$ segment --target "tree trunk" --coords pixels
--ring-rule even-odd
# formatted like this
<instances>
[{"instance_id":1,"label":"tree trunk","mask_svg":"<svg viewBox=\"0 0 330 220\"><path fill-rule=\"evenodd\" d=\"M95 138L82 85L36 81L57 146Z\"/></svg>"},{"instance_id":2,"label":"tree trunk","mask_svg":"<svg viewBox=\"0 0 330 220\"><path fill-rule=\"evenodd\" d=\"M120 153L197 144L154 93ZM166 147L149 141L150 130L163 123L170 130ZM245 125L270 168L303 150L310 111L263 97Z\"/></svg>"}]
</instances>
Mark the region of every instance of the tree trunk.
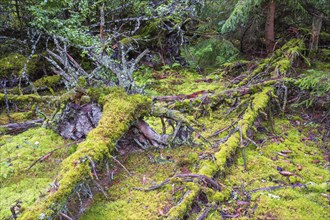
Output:
<instances>
[{"instance_id":1,"label":"tree trunk","mask_svg":"<svg viewBox=\"0 0 330 220\"><path fill-rule=\"evenodd\" d=\"M275 32L274 28L275 14L276 5L275 0L270 0L268 5L267 18L265 27L265 31L266 47L267 53L269 53L273 51L275 43Z\"/></svg>"},{"instance_id":2,"label":"tree trunk","mask_svg":"<svg viewBox=\"0 0 330 220\"><path fill-rule=\"evenodd\" d=\"M319 35L321 30L322 24L322 15L314 15L313 18L312 25L312 29L309 46L310 53L316 52L318 49Z\"/></svg>"}]
</instances>

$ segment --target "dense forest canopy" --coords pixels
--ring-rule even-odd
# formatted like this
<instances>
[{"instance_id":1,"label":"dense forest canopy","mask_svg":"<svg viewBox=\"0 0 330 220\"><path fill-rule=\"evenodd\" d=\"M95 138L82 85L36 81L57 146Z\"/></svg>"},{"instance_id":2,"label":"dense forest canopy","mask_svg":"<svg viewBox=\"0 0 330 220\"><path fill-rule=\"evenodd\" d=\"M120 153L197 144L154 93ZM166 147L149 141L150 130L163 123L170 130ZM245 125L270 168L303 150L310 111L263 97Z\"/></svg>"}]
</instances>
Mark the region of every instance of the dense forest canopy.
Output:
<instances>
[{"instance_id":1,"label":"dense forest canopy","mask_svg":"<svg viewBox=\"0 0 330 220\"><path fill-rule=\"evenodd\" d=\"M326 0L117 0L110 1L69 0L1 0L0 5L0 192L1 196L0 219L216 219L239 218L266 219L329 219L330 97L330 1Z\"/></svg>"}]
</instances>

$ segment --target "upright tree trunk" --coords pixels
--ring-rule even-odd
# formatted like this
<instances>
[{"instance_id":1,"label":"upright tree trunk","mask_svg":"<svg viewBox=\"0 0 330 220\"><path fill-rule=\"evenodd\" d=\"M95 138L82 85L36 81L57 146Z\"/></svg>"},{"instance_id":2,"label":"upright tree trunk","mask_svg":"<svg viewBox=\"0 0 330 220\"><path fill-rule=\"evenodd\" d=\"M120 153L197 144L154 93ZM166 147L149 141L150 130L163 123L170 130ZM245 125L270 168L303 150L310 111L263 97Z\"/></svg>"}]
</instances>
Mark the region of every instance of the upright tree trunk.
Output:
<instances>
[{"instance_id":1,"label":"upright tree trunk","mask_svg":"<svg viewBox=\"0 0 330 220\"><path fill-rule=\"evenodd\" d=\"M274 28L275 14L276 5L275 0L270 0L268 4L267 14L267 18L265 28L265 33L266 45L267 53L269 53L273 51L275 43L275 32Z\"/></svg>"},{"instance_id":2,"label":"upright tree trunk","mask_svg":"<svg viewBox=\"0 0 330 220\"><path fill-rule=\"evenodd\" d=\"M319 35L321 30L322 24L322 15L314 15L313 18L312 25L312 29L309 46L310 53L313 53L317 51L318 49Z\"/></svg>"},{"instance_id":3,"label":"upright tree trunk","mask_svg":"<svg viewBox=\"0 0 330 220\"><path fill-rule=\"evenodd\" d=\"M104 2L100 8L100 40L103 45L104 43L104 27L105 23L104 8Z\"/></svg>"}]
</instances>

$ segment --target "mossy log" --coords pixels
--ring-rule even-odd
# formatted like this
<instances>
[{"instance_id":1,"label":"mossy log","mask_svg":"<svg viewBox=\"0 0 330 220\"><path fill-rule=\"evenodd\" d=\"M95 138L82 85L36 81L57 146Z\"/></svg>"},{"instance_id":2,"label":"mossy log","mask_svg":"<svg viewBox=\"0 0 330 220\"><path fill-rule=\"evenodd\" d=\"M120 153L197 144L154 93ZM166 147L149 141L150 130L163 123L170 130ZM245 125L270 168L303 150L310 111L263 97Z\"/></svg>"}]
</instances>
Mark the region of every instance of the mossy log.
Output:
<instances>
[{"instance_id":1,"label":"mossy log","mask_svg":"<svg viewBox=\"0 0 330 220\"><path fill-rule=\"evenodd\" d=\"M19 88L19 86L18 86L11 88L7 88L6 90L8 94L18 95L22 92L24 94L29 94L35 92L35 91L40 92L49 90L53 95L55 87L61 85L61 77L57 75L52 75L54 76L46 76L39 79L32 83L34 87L33 89L31 85L23 88ZM4 88L1 88L0 91L2 93L4 93Z\"/></svg>"},{"instance_id":2,"label":"mossy log","mask_svg":"<svg viewBox=\"0 0 330 220\"><path fill-rule=\"evenodd\" d=\"M262 91L262 89L266 86L274 85L275 84L284 80L286 80L286 78L282 77L277 77L279 78L275 78L263 81L256 84L253 84L248 86L244 86L237 88L230 89L215 93L212 94L210 91L202 91L186 95L181 94L173 96L161 96L153 97L154 102L155 101L162 102L166 102L187 100L194 100L198 99L201 94L203 98L207 97L207 98L211 99L211 102L217 102L220 100L225 99L229 97L237 97L256 93Z\"/></svg>"},{"instance_id":3,"label":"mossy log","mask_svg":"<svg viewBox=\"0 0 330 220\"><path fill-rule=\"evenodd\" d=\"M231 135L227 141L220 146L220 151L214 154L215 161L206 161L202 164L198 174L207 176L212 177L218 173L224 174L228 162L236 152L240 144L241 138L240 131L236 131ZM252 127L255 120L258 116L260 111L261 111L267 107L269 100L269 95L273 92L273 88L269 87L265 87L260 93L256 93L253 100L251 104L245 112L242 118L238 121L238 125L241 131L243 138L247 138L247 132L250 127ZM176 206L175 206L168 212L167 219L181 219L190 208L194 200L190 197L184 197L182 201ZM188 194L197 196L201 189L198 185L198 187L192 187ZM219 198L224 199L221 195Z\"/></svg>"},{"instance_id":4,"label":"mossy log","mask_svg":"<svg viewBox=\"0 0 330 220\"><path fill-rule=\"evenodd\" d=\"M4 133L5 134L11 134L11 135L15 134L15 135L19 133L23 132L28 129L34 127L35 127L39 125L43 122L43 119L38 119L34 120L20 123L12 123L0 126L0 134Z\"/></svg>"},{"instance_id":5,"label":"mossy log","mask_svg":"<svg viewBox=\"0 0 330 220\"><path fill-rule=\"evenodd\" d=\"M57 96L41 96L34 94L23 95L19 95L7 94L7 97L8 101L21 102L25 103L28 102L33 102L37 103L41 102L45 102L53 100ZM5 102L6 96L5 94L1 93L0 94L0 102Z\"/></svg>"},{"instance_id":6,"label":"mossy log","mask_svg":"<svg viewBox=\"0 0 330 220\"><path fill-rule=\"evenodd\" d=\"M88 180L93 178L91 171L90 163L98 163L108 156L109 157L117 141L130 126L134 121L150 112L150 103L148 99L139 95L130 96L121 90L117 90L104 98L105 103L101 120L99 122L98 126L89 133L85 141L79 144L76 152L67 158L62 163L62 168L58 182L56 191L50 194L43 199L38 201L35 205L23 212L19 219L52 219L59 214L68 201L70 196L73 194L78 186Z\"/></svg>"},{"instance_id":7,"label":"mossy log","mask_svg":"<svg viewBox=\"0 0 330 220\"><path fill-rule=\"evenodd\" d=\"M60 104L64 104L70 100L75 102L86 103L90 101L90 98L86 92L82 91L77 91L71 90L59 96L42 96L35 94L18 95L10 94L4 95L6 94L0 93L0 106L3 102L4 105L7 98L8 101L23 103L43 103Z\"/></svg>"}]
</instances>

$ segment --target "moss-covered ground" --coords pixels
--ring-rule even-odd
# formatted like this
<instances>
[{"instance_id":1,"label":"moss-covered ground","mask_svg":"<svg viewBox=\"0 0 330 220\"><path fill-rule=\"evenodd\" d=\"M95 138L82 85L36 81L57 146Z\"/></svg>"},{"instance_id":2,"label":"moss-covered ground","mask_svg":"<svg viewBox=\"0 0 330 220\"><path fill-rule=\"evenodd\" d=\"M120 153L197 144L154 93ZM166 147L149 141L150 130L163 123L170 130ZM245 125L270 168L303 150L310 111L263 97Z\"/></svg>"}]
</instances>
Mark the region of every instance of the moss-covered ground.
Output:
<instances>
[{"instance_id":1,"label":"moss-covered ground","mask_svg":"<svg viewBox=\"0 0 330 220\"><path fill-rule=\"evenodd\" d=\"M224 175L217 176L216 181L222 184L224 194L214 194L214 191L202 188L206 195L206 199L199 196L185 218L196 219L199 211L211 207L207 219L235 218L246 219L329 219L329 162L323 155L328 145L321 139L325 131L320 125L306 121L297 115L280 115L276 114L272 120L259 117L252 130L248 129L247 134L256 144L245 140L244 147L246 166L245 170L242 149L238 149ZM212 109L186 100L178 104L163 104L181 111L191 121L196 118L198 133L193 133L193 143L179 147L142 151L134 151L130 154L117 157L133 176L129 176L115 161L111 164L119 169L111 183L105 186L108 198L104 198L102 193L94 195L91 205L80 217L80 219L164 219L171 208L180 203L186 192L192 190L195 182L172 181L160 188L146 192L134 189L136 187L148 188L159 183L176 174L186 173L196 173L206 164L214 161L214 154L221 149L221 145L235 126L231 126L241 118L253 97L247 95L239 98L228 98ZM52 131L42 128L29 130L16 136L1 136L0 141L1 163L1 193L0 220L10 216L10 207L18 200L22 200L23 208L28 208L33 202L42 198L59 171L59 163L74 150L65 148L57 151L42 163L38 163L28 171L25 170L36 160L50 151L67 143ZM214 73L207 76L185 70L169 70L157 71L147 70L136 79L138 84L148 84L144 93L149 96L187 94L201 91L218 92L227 88L229 84L220 74ZM162 131L160 118L149 117L145 120L158 132ZM172 133L172 127L167 125L167 131ZM286 172L290 172L290 177L282 176ZM259 104L257 99L254 104Z\"/></svg>"},{"instance_id":2,"label":"moss-covered ground","mask_svg":"<svg viewBox=\"0 0 330 220\"><path fill-rule=\"evenodd\" d=\"M70 146L70 142L65 141L53 131L43 128L34 128L15 136L10 136L8 135L0 137L0 161L1 165L0 176L0 193L1 197L0 214L0 219L7 219L11 214L10 209L18 200L22 202L22 210L26 209L36 201L45 195L47 189L50 189L51 183L57 175L61 161L74 151L74 145ZM46 155L53 150L56 150L49 157L37 163L29 169L32 164L40 158Z\"/></svg>"}]
</instances>

